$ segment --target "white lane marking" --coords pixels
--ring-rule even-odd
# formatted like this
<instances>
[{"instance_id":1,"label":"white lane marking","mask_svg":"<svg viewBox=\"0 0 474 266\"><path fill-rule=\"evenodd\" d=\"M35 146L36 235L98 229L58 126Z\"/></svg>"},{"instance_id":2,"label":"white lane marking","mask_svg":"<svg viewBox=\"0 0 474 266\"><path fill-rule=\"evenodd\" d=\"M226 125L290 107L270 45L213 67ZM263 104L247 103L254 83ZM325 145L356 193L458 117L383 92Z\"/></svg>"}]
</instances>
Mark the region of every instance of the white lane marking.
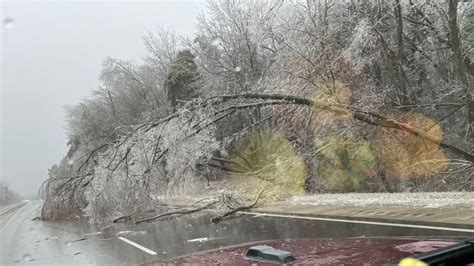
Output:
<instances>
[{"instance_id":1,"label":"white lane marking","mask_svg":"<svg viewBox=\"0 0 474 266\"><path fill-rule=\"evenodd\" d=\"M422 225L408 224L396 223L382 222L378 222L359 220L342 219L326 218L306 216L294 215L272 214L267 213L249 212L239 212L245 214L254 215L275 217L286 218L300 219L315 220L324 221L339 222L360 224L377 225L397 227L413 228L434 230L449 231L459 232L474 233L474 229L455 228L449 227L430 226Z\"/></svg>"},{"instance_id":2,"label":"white lane marking","mask_svg":"<svg viewBox=\"0 0 474 266\"><path fill-rule=\"evenodd\" d=\"M14 219L22 209L29 205L29 202L27 203L22 207L16 211L16 212L7 222L3 227L4 228L0 228L0 232L2 232Z\"/></svg>"},{"instance_id":3,"label":"white lane marking","mask_svg":"<svg viewBox=\"0 0 474 266\"><path fill-rule=\"evenodd\" d=\"M139 249L151 255L155 255L158 254L154 251L149 249L134 242L130 240L123 237L119 237L117 238Z\"/></svg>"}]
</instances>

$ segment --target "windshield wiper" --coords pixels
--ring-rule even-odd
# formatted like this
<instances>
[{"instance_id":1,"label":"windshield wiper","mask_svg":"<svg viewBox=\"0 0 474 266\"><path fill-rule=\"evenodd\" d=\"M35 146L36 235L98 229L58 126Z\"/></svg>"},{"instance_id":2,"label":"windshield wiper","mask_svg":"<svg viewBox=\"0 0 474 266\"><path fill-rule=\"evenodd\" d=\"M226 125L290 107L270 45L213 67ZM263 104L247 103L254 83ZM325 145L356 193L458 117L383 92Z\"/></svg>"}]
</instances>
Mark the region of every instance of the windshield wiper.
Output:
<instances>
[{"instance_id":1,"label":"windshield wiper","mask_svg":"<svg viewBox=\"0 0 474 266\"><path fill-rule=\"evenodd\" d=\"M463 265L474 262L474 238L469 238L459 243L442 248L413 256L414 259L420 260L430 265Z\"/></svg>"}]
</instances>

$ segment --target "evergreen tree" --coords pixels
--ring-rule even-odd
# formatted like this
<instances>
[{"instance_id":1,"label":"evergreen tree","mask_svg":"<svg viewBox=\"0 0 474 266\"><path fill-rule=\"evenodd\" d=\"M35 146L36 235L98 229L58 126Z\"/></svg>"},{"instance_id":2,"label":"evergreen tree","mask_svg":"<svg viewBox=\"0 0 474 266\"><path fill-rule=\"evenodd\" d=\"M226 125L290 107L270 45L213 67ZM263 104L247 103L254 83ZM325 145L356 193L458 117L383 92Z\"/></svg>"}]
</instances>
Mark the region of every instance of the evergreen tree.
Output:
<instances>
[{"instance_id":1,"label":"evergreen tree","mask_svg":"<svg viewBox=\"0 0 474 266\"><path fill-rule=\"evenodd\" d=\"M195 56L188 50L183 50L178 53L175 60L171 64L165 83L167 90L169 100L174 111L179 102L191 100L197 96L197 89L196 82L199 78L199 74L197 68L197 66L194 60Z\"/></svg>"}]
</instances>

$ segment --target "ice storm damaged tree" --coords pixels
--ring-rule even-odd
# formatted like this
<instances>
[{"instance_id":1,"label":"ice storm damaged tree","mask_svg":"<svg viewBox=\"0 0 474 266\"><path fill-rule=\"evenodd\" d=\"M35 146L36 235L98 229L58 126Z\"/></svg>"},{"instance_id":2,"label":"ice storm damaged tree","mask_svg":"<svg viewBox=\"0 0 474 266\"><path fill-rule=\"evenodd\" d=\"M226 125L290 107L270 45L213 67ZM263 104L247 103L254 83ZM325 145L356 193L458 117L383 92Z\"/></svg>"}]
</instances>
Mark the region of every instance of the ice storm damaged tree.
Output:
<instances>
[{"instance_id":1,"label":"ice storm damaged tree","mask_svg":"<svg viewBox=\"0 0 474 266\"><path fill-rule=\"evenodd\" d=\"M115 220L125 215L140 220L151 210L156 212L158 208L153 203L159 203L160 196L168 195L173 192L183 193L188 185L195 189L191 184L202 185L204 178L198 171L198 165L220 168L210 164L213 152L238 138L238 135L229 136L225 143L220 144L215 137L216 123L239 112L246 112L253 108L265 109L275 106L300 106L313 111L325 110L340 114L350 112L355 120L383 128L400 130L438 145L455 153L472 163L474 156L440 140L434 139L425 129L413 127L373 112L364 111L350 105L330 104L289 95L267 94L241 94L208 98L202 101L195 100L179 109L177 113L160 120L143 124L132 131L126 136L110 144L105 152L100 155L97 164L87 164L82 171L91 175L78 175L67 180L83 179L81 186L85 189L84 193L87 206L83 210L92 222L100 223ZM276 154L265 153L272 143L260 147L253 144L243 144L241 159L226 161L221 169L237 173L258 175L268 185L285 185L286 180L294 181L291 185L303 184L301 175L288 179L286 169L300 169L290 173L295 174L299 171L304 174L304 166L300 165L298 157L287 143L284 137L272 137L268 139L280 139ZM347 152L345 161L341 161L341 166L351 165L346 175L350 176L359 175L369 168L374 155L368 156L366 163L351 159L352 154ZM362 144L349 149L355 153L369 149ZM235 168L235 165L244 165L245 159L258 158L247 164L248 168ZM280 169L281 175L276 175L277 171L267 171L273 169ZM326 152L326 156L336 156ZM56 192L61 193L63 188Z\"/></svg>"},{"instance_id":2,"label":"ice storm damaged tree","mask_svg":"<svg viewBox=\"0 0 474 266\"><path fill-rule=\"evenodd\" d=\"M301 193L333 192L461 191L474 189L471 105L472 101L472 2L392 1L334 1L313 0L302 2L258 1L210 1L208 11L197 20L197 34L183 42L169 30L146 34L144 41L148 54L142 65L109 58L104 66L101 88L90 98L69 110L71 150L45 184L45 209L63 213L84 212L94 222L131 219L149 221L166 214L157 204L166 195L181 195L192 188L214 186L236 196L253 200L255 194L275 200Z\"/></svg>"}]
</instances>

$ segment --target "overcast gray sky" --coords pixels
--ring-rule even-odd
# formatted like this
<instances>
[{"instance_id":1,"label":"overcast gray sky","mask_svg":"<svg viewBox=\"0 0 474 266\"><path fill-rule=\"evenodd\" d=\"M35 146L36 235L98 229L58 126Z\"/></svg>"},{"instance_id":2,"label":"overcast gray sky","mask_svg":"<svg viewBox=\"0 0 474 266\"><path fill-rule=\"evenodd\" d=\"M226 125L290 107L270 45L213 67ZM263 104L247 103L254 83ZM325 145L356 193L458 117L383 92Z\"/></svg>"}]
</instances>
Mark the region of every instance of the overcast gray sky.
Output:
<instances>
[{"instance_id":1,"label":"overcast gray sky","mask_svg":"<svg viewBox=\"0 0 474 266\"><path fill-rule=\"evenodd\" d=\"M61 159L67 150L63 106L76 103L88 95L98 84L98 78L102 61L108 56L121 59L138 61L145 54L141 37L145 31L161 26L173 28L178 34L191 36L195 31L194 24L197 15L204 10L206 3L202 1L175 1L130 2L16 2L1 2L2 23L7 18L14 19L14 26L2 24L1 43L1 149L0 179L6 180L13 189L23 194L35 193L47 174L47 169Z\"/></svg>"}]
</instances>

